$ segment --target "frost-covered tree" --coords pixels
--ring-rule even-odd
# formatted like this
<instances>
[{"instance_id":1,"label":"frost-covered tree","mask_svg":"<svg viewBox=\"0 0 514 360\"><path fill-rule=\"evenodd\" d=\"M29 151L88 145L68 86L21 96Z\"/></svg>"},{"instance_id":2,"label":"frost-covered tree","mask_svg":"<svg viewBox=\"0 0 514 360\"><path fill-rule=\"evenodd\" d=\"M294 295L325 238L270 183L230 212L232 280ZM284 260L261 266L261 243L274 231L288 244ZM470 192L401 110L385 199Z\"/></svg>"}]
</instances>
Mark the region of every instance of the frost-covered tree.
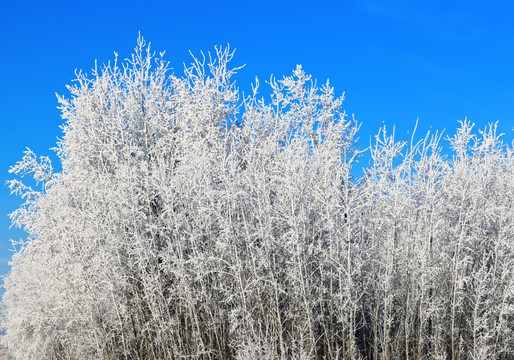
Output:
<instances>
[{"instance_id":1,"label":"frost-covered tree","mask_svg":"<svg viewBox=\"0 0 514 360\"><path fill-rule=\"evenodd\" d=\"M477 137L471 133L472 125L465 120L454 137L448 139L455 154L451 160L446 160L440 149L440 135L429 136L417 143L397 142L382 129L371 149L372 163L359 187L367 213L362 216L362 231L368 242L370 257L367 261L369 287L362 290L368 304L370 349L368 356L381 359L511 359L514 354L511 343L514 338L512 319L512 286L514 278L512 218L512 148L505 147L496 133L495 126L490 126Z\"/></svg>"},{"instance_id":2,"label":"frost-covered tree","mask_svg":"<svg viewBox=\"0 0 514 360\"><path fill-rule=\"evenodd\" d=\"M381 129L370 149L371 163L361 179L350 176L360 152L356 147L357 123L346 115L328 83L320 87L299 67L281 80L270 79L270 100L260 97L258 81L251 96L242 99L231 77L238 69L228 67L233 54L227 49L219 49L207 59L195 60L180 77L170 72L162 54L156 57L141 37L131 59L114 61L89 75L79 73L69 98L60 97L64 134L56 148L63 170L55 174L48 157L38 157L30 151L10 171L19 177L8 184L26 202L12 214L13 223L25 229L29 237L13 258L11 271L5 281L3 323L6 333L2 340L15 359L426 359L512 359L514 355L514 159L512 148L503 144L493 125L476 136L466 120L453 138L448 138L454 156L443 156L439 134L405 144ZM33 189L21 181L23 176L32 175L39 188Z\"/></svg>"}]
</instances>

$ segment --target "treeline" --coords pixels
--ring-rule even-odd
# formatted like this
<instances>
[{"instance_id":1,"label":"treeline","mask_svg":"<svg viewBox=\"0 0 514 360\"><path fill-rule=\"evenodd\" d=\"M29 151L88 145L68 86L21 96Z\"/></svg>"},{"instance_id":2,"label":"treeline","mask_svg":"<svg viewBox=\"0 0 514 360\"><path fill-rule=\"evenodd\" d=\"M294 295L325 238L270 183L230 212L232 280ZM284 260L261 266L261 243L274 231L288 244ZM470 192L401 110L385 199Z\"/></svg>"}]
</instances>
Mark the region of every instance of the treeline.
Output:
<instances>
[{"instance_id":1,"label":"treeline","mask_svg":"<svg viewBox=\"0 0 514 360\"><path fill-rule=\"evenodd\" d=\"M95 70L91 77L80 73L68 99L60 97L64 135L56 147L63 170L55 174L48 157L36 157L30 150L10 171L20 177L31 174L40 187L35 190L16 179L9 183L12 191L24 197L25 203L12 214L13 223L27 230L28 240L13 258L11 271L5 281L3 323L6 333L2 340L15 359L336 359L461 359L514 359L514 154L511 146L503 144L493 124L477 134L465 120L452 138L445 140L438 133L400 143L383 127L368 150L371 160L362 178L352 178L352 170L361 153L356 146L358 124L346 115L328 83L320 88L298 66L292 76L270 81L271 101L259 97L257 83L252 96L242 99L231 78L235 71L227 66L233 54L220 48L208 62L195 60L181 78L169 73L166 60L156 58L141 38L131 59ZM440 146L448 140L452 153L444 156Z\"/></svg>"}]
</instances>

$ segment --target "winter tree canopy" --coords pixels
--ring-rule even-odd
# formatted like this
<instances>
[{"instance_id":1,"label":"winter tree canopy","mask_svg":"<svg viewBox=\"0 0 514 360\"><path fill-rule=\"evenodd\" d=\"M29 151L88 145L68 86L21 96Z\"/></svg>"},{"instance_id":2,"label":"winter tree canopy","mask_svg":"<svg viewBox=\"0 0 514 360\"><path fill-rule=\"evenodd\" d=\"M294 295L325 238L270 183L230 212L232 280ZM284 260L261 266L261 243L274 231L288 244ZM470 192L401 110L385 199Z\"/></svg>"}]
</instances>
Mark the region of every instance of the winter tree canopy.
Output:
<instances>
[{"instance_id":1,"label":"winter tree canopy","mask_svg":"<svg viewBox=\"0 0 514 360\"><path fill-rule=\"evenodd\" d=\"M55 173L49 157L37 157L30 149L10 171L17 177L8 186L25 201L12 215L12 222L26 231L29 237L13 257L3 302L4 343L15 359L308 359L514 359L514 148L504 143L494 124L478 132L465 120L455 135L444 138L438 133L402 142L383 127L368 150L357 149L356 140L359 125L342 110L342 100L328 83L320 87L298 66L290 76L269 81L271 97L260 97L258 81L251 96L243 98L231 77L238 69L230 68L231 51L220 48L206 59L194 59L181 77L170 72L162 54L156 57L141 37L131 58L110 63L88 75L80 72L67 97L58 97L64 123L63 136L56 147L62 170ZM364 150L372 158L361 179L352 177L352 170ZM32 176L38 186L32 188L22 181L24 176ZM449 155L441 150L444 142L452 149Z\"/></svg>"}]
</instances>

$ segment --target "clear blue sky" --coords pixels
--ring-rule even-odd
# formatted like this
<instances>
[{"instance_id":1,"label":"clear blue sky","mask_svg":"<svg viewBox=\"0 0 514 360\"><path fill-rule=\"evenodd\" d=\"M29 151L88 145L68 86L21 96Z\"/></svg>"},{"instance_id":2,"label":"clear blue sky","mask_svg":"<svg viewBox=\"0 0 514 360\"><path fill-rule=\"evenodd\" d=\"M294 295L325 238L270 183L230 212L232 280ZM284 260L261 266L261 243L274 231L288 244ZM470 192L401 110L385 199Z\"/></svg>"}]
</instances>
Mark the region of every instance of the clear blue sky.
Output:
<instances>
[{"instance_id":1,"label":"clear blue sky","mask_svg":"<svg viewBox=\"0 0 514 360\"><path fill-rule=\"evenodd\" d=\"M178 74L182 71L182 63L189 61L189 49L195 53L212 50L214 46L228 44L237 50L233 65L247 64L237 77L241 89L247 90L256 75L262 83L272 75L288 75L298 63L321 82L329 78L337 94L346 93L345 110L362 123L360 145L365 147L381 125L396 126L396 136L405 138L419 116L418 135L429 129L446 129L447 133L453 133L459 119L467 117L481 129L489 122L500 121L500 129L511 141L514 119L514 2L497 0L493 5L483 1L380 1L376 0L304 1L143 1L47 1L0 1L0 31L2 35L0 55L0 182L9 178L8 168L21 158L24 147L30 147L39 155L48 155L61 133L59 127L62 122L54 93L67 94L65 86L73 79L75 69L91 70L96 58L100 64L113 58L113 50L126 58L134 47L139 30L157 51L167 50L167 57ZM0 273L6 273L11 238L21 238L23 232L10 230L7 216L19 203L4 186L0 186Z\"/></svg>"}]
</instances>

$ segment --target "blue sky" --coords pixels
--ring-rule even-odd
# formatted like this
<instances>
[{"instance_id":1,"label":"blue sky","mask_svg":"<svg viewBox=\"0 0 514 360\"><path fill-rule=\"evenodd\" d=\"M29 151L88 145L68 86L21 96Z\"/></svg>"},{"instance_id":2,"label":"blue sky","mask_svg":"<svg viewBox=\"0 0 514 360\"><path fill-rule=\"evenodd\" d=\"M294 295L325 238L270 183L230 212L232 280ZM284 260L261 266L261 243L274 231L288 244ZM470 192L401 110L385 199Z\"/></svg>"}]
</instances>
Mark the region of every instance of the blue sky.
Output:
<instances>
[{"instance_id":1,"label":"blue sky","mask_svg":"<svg viewBox=\"0 0 514 360\"><path fill-rule=\"evenodd\" d=\"M480 1L379 1L375 0L307 1L151 1L7 1L0 2L0 31L2 35L0 55L0 182L10 178L8 168L21 158L24 148L29 147L39 155L52 155L52 149L61 133L59 126L62 122L54 93L67 94L65 86L73 79L75 69L91 70L96 58L100 64L112 59L114 50L124 57L129 56L140 30L156 51L164 50L176 73L181 73L184 62L190 62L189 50L197 54L228 43L236 50L233 66L246 65L235 78L242 90L249 91L251 82L257 75L262 83L273 74L279 77L287 75L299 64L322 83L328 78L338 94L345 93L344 109L362 123L360 146L364 148L382 124L395 125L397 138L405 138L419 117L418 135L430 129L444 129L450 135L457 125L457 120L467 117L480 128L499 119L499 129L507 134L505 139L511 142L514 119L514 3L507 1L486 2ZM0 275L8 270L10 239L24 237L22 232L10 229L7 215L20 204L4 186L0 186Z\"/></svg>"}]
</instances>

